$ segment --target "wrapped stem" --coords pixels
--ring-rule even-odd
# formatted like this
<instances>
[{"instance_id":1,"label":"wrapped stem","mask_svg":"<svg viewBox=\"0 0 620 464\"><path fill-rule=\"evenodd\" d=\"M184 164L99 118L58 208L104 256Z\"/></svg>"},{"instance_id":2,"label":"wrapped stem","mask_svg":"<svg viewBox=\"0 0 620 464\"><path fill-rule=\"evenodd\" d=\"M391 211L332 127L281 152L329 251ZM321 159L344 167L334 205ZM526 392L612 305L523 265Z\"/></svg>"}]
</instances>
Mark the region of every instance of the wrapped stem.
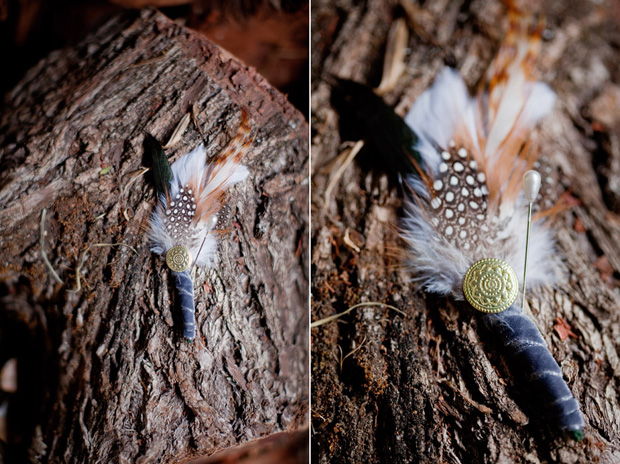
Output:
<instances>
[{"instance_id":1,"label":"wrapped stem","mask_svg":"<svg viewBox=\"0 0 620 464\"><path fill-rule=\"evenodd\" d=\"M183 272L173 272L176 280L176 285L180 299L180 303L182 314L184 327L183 334L185 339L192 342L195 337L195 331L196 325L194 301L194 296L193 283L188 270Z\"/></svg>"},{"instance_id":2,"label":"wrapped stem","mask_svg":"<svg viewBox=\"0 0 620 464\"><path fill-rule=\"evenodd\" d=\"M485 314L482 319L487 329L496 335L497 340L501 346L502 355L512 374L517 382L529 384L531 391L547 410L549 415L563 431L567 432L577 441L583 438L584 421L578 403L564 379L561 369L551 354L546 343L537 327L531 319L525 315L521 309L514 305L502 312L494 314Z\"/></svg>"}]
</instances>

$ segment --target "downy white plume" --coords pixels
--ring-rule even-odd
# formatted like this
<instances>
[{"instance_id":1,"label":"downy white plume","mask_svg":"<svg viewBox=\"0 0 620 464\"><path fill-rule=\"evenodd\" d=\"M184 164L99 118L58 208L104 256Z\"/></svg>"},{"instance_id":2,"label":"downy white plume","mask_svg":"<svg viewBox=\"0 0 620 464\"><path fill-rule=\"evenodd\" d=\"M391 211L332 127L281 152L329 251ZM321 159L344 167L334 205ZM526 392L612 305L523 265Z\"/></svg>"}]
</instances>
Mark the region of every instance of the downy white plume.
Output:
<instances>
[{"instance_id":1,"label":"downy white plume","mask_svg":"<svg viewBox=\"0 0 620 464\"><path fill-rule=\"evenodd\" d=\"M533 65L540 43L540 28L534 30L513 16L508 35L491 67L487 84L474 99L470 96L462 79L455 70L447 68L440 73L431 87L419 97L404 120L420 138L416 147L423 160L423 177L411 175L405 180L413 193L406 198L403 237L408 243L411 257L408 264L415 270L416 279L422 283L427 291L463 299L462 282L467 269L478 260L491 257L505 260L522 280L527 212L521 191L523 174L532 167L538 156L526 143L530 132L541 118L551 111L556 96L547 85L533 81ZM532 225L528 270L528 283L533 287L552 283L562 276L560 261L554 253L553 237L549 230L538 222Z\"/></svg>"},{"instance_id":2,"label":"downy white plume","mask_svg":"<svg viewBox=\"0 0 620 464\"><path fill-rule=\"evenodd\" d=\"M205 148L202 144L173 163L171 167L172 177L169 190L166 195L161 195L151 219L151 226L148 234L152 244L152 251L163 256L174 246L183 246L188 249L195 264L202 266L212 265L217 245L217 232L215 228L222 202L229 187L244 180L249 174L248 169L240 163L241 157L251 142L250 131L247 121L247 116L244 111L241 126L237 135L228 147L213 161L207 162Z\"/></svg>"}]
</instances>

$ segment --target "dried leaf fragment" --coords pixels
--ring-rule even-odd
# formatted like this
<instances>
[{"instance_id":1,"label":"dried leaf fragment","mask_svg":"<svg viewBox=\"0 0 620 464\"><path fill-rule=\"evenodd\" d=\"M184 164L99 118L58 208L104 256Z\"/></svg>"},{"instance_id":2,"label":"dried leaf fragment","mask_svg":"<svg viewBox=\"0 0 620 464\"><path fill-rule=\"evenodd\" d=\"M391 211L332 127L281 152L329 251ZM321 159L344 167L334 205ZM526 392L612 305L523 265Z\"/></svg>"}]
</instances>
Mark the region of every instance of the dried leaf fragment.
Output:
<instances>
[{"instance_id":1,"label":"dried leaf fragment","mask_svg":"<svg viewBox=\"0 0 620 464\"><path fill-rule=\"evenodd\" d=\"M602 255L594 261L593 265L599 272L602 279L609 284L612 282L613 275L614 273L614 269L606 255Z\"/></svg>"},{"instance_id":2,"label":"dried leaf fragment","mask_svg":"<svg viewBox=\"0 0 620 464\"><path fill-rule=\"evenodd\" d=\"M574 224L574 230L579 233L583 233L587 232L587 229L583 223L584 222L580 219L582 218L577 217Z\"/></svg>"},{"instance_id":3,"label":"dried leaf fragment","mask_svg":"<svg viewBox=\"0 0 620 464\"><path fill-rule=\"evenodd\" d=\"M573 332L571 327L566 321L559 317L556 318L556 323L553 327L562 342L569 337L578 338L578 335Z\"/></svg>"}]
</instances>

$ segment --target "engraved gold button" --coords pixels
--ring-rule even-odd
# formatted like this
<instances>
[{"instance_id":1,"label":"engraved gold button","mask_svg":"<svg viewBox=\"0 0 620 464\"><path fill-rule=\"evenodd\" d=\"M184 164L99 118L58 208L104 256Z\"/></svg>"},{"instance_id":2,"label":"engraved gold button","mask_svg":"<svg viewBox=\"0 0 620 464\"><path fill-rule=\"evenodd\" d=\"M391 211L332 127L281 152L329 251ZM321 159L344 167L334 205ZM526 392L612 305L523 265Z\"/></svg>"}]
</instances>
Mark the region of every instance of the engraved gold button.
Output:
<instances>
[{"instance_id":1,"label":"engraved gold button","mask_svg":"<svg viewBox=\"0 0 620 464\"><path fill-rule=\"evenodd\" d=\"M471 266L466 273L463 282L463 291L468 302L476 309L483 312L492 313L497 313L503 311L512 305L516 299L518 291L518 282L516 274L510 265L502 260L494 258L489 258L478 261Z\"/></svg>"},{"instance_id":2,"label":"engraved gold button","mask_svg":"<svg viewBox=\"0 0 620 464\"><path fill-rule=\"evenodd\" d=\"M175 246L169 250L166 254L166 263L170 269L176 272L181 272L185 271L190 268L191 262L191 255L189 251L186 247L180 246Z\"/></svg>"}]
</instances>

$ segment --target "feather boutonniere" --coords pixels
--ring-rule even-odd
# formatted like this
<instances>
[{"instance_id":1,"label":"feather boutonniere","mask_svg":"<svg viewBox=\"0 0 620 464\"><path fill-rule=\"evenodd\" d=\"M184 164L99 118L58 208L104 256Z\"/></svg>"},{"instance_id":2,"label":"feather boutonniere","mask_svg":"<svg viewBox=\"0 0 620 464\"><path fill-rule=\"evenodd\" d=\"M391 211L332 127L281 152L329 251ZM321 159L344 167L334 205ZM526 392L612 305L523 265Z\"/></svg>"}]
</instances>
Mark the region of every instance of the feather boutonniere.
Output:
<instances>
[{"instance_id":1,"label":"feather boutonniere","mask_svg":"<svg viewBox=\"0 0 620 464\"><path fill-rule=\"evenodd\" d=\"M522 379L544 406L553 422L576 439L582 438L584 422L579 407L537 326L523 311L525 300L526 242L530 243L527 282L534 289L555 284L563 274L561 261L554 251L553 232L543 220L533 223L530 231L531 208L540 188L540 176L532 170L539 154L528 146L528 138L536 123L551 111L556 99L554 92L545 84L534 80L534 64L540 45L541 23L525 19L516 12L511 12L508 34L489 70L486 84L473 99L459 74L451 69L443 69L431 87L417 99L404 120L419 138L413 148L419 155L416 172L405 175L408 192L405 199L402 235L408 246L408 265L426 291L467 301L475 308L483 312L483 322L499 339L503 356L516 377ZM526 191L523 195L524 176Z\"/></svg>"},{"instance_id":2,"label":"feather boutonniere","mask_svg":"<svg viewBox=\"0 0 620 464\"><path fill-rule=\"evenodd\" d=\"M219 229L217 225L222 205L229 187L244 180L249 175L249 171L240 161L252 141L247 114L244 110L240 128L235 138L221 154L211 161L207 161L206 149L202 144L169 166L166 157L156 140L147 137L147 143L153 156L153 174L158 200L157 205L151 219L149 235L152 251L165 257L166 263L174 274L184 322L184 337L190 341L194 340L196 323L195 316L193 284L190 274L191 265L207 267L213 264L217 247Z\"/></svg>"},{"instance_id":3,"label":"feather boutonniere","mask_svg":"<svg viewBox=\"0 0 620 464\"><path fill-rule=\"evenodd\" d=\"M541 43L542 21L526 17L514 10L509 13L509 30L478 93L472 97L458 72L450 68L443 69L430 87L417 98L403 121L377 95L361 84L344 80L337 80L332 97L341 115L341 120L362 136L377 159L387 160L388 172L399 178L404 192L403 213L399 228L405 244L403 261L417 283L427 292L452 298L478 310L484 327L496 339L499 352L515 381L529 393L533 403L545 410L550 423L579 441L583 436L584 421L579 407L535 322L524 312L526 279L533 292L563 281L565 269L554 248L554 235L549 218L563 207L559 204L537 212L537 221L531 222L532 207L536 202L541 183L541 176L535 170L540 153L531 147L530 134L540 120L551 112L557 97L547 84L536 81L534 67Z\"/></svg>"}]
</instances>

